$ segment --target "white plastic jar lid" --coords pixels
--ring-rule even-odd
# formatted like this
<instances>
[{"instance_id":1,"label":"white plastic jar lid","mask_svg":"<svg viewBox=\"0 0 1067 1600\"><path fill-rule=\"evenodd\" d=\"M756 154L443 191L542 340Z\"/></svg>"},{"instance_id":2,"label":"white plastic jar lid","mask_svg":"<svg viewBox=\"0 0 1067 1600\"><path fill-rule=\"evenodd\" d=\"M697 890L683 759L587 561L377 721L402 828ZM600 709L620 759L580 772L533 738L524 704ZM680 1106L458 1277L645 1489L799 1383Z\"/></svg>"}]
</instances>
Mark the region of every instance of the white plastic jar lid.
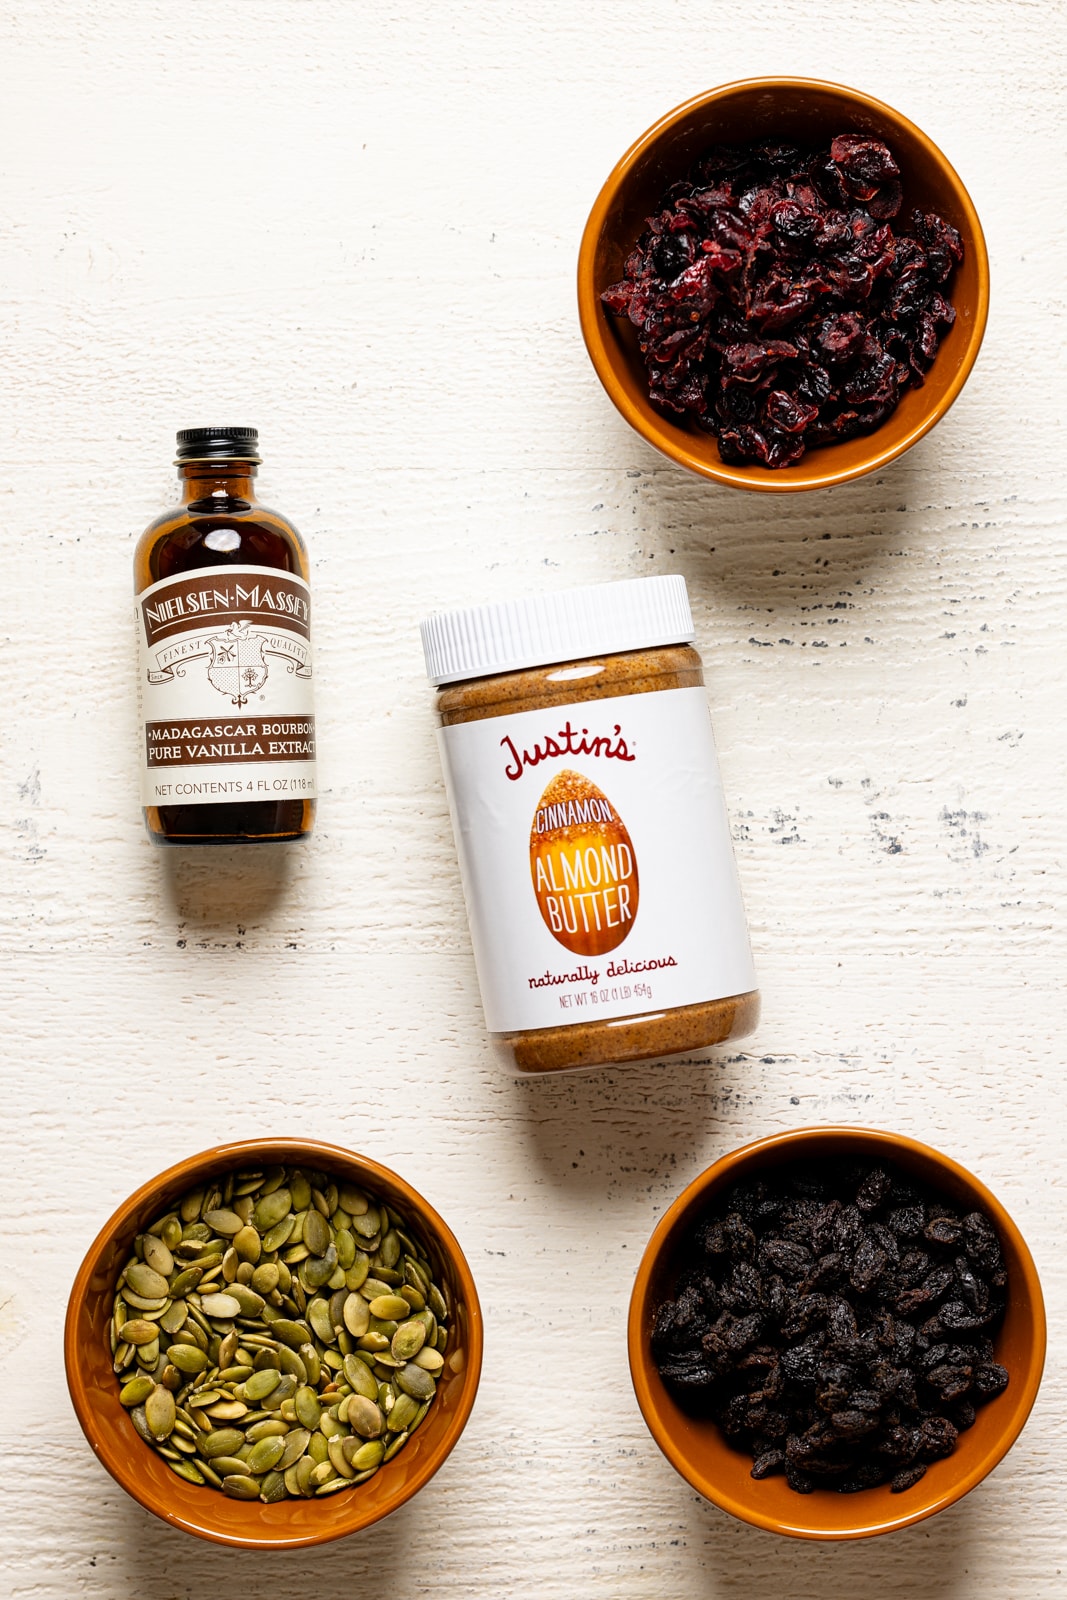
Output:
<instances>
[{"instance_id":1,"label":"white plastic jar lid","mask_svg":"<svg viewBox=\"0 0 1067 1600\"><path fill-rule=\"evenodd\" d=\"M685 577L675 574L579 587L430 615L420 626L428 676L433 684L439 685L552 663L691 642L695 636Z\"/></svg>"}]
</instances>

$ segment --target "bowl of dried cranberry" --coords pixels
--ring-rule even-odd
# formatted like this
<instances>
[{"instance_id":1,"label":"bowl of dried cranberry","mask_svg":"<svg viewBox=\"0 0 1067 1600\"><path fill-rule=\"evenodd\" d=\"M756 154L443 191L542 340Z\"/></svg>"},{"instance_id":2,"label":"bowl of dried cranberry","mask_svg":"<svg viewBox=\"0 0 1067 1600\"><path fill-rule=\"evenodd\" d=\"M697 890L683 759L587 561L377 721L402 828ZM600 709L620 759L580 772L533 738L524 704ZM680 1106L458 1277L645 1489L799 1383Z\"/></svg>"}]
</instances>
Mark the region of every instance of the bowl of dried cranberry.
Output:
<instances>
[{"instance_id":1,"label":"bowl of dried cranberry","mask_svg":"<svg viewBox=\"0 0 1067 1600\"><path fill-rule=\"evenodd\" d=\"M661 1219L644 1253L632 1294L628 1326L629 1363L639 1407L656 1443L681 1476L705 1498L742 1520L785 1535L825 1541L881 1534L923 1520L962 1498L1000 1462L1022 1430L1038 1391L1047 1341L1042 1291L1030 1252L1007 1211L978 1179L942 1153L897 1134L825 1126L770 1136L724 1157L689 1185Z\"/></svg>"},{"instance_id":2,"label":"bowl of dried cranberry","mask_svg":"<svg viewBox=\"0 0 1067 1600\"><path fill-rule=\"evenodd\" d=\"M922 438L949 409L967 380L984 336L989 296L988 258L979 218L962 181L941 151L919 128L891 107L859 91L812 79L764 78L728 84L687 102L664 116L625 153L601 190L585 228L577 267L581 328L593 365L611 401L639 434L671 460L721 484L771 492L830 487L885 466Z\"/></svg>"}]
</instances>

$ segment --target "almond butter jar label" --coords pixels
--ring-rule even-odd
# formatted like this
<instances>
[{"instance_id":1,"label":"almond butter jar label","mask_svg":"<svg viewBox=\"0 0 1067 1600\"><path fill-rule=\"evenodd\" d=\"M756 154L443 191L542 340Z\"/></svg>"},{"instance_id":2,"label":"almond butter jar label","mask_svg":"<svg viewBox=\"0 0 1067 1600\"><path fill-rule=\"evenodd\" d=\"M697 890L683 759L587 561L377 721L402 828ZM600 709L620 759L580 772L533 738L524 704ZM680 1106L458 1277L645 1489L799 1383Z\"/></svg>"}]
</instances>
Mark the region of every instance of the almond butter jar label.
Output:
<instances>
[{"instance_id":1,"label":"almond butter jar label","mask_svg":"<svg viewBox=\"0 0 1067 1600\"><path fill-rule=\"evenodd\" d=\"M705 690L695 687L619 696L445 726L439 738L484 1006L489 1031L505 1033L649 1013L745 993L756 985Z\"/></svg>"},{"instance_id":2,"label":"almond butter jar label","mask_svg":"<svg viewBox=\"0 0 1067 1600\"><path fill-rule=\"evenodd\" d=\"M310 591L302 577L261 567L233 566L212 568L155 583L136 597L142 729L142 804L157 806L316 797L315 736Z\"/></svg>"}]
</instances>

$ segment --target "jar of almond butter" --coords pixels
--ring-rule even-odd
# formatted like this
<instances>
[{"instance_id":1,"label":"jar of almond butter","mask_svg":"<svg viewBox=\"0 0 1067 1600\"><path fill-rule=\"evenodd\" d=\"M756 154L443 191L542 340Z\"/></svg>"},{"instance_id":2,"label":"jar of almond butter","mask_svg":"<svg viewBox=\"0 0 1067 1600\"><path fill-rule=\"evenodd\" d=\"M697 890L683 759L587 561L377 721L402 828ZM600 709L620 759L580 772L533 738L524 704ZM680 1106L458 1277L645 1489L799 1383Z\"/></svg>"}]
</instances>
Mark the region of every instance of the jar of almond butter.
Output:
<instances>
[{"instance_id":1,"label":"jar of almond butter","mask_svg":"<svg viewBox=\"0 0 1067 1600\"><path fill-rule=\"evenodd\" d=\"M688 1052L745 1035L758 1021L759 1000L708 708L685 582L677 575L585 587L430 616L421 626L428 676L439 689L440 746L485 1014L490 1033L518 1071L544 1072Z\"/></svg>"}]
</instances>

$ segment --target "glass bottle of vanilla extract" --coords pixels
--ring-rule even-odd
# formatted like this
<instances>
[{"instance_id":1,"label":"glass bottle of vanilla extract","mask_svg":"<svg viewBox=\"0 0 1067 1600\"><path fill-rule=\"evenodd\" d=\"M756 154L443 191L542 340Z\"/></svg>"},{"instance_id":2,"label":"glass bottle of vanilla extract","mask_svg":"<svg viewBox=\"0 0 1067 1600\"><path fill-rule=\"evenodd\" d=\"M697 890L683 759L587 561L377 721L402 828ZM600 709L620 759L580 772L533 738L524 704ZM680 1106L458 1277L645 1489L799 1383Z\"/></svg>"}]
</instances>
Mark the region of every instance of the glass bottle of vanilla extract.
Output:
<instances>
[{"instance_id":1,"label":"glass bottle of vanilla extract","mask_svg":"<svg viewBox=\"0 0 1067 1600\"><path fill-rule=\"evenodd\" d=\"M257 503L254 485L259 459L257 430L246 426L184 429L177 434L177 462L182 502L152 523L139 540L134 559L139 665L142 800L148 833L160 845L293 841L312 831L316 793L315 738L309 565L304 543L290 521Z\"/></svg>"}]
</instances>

